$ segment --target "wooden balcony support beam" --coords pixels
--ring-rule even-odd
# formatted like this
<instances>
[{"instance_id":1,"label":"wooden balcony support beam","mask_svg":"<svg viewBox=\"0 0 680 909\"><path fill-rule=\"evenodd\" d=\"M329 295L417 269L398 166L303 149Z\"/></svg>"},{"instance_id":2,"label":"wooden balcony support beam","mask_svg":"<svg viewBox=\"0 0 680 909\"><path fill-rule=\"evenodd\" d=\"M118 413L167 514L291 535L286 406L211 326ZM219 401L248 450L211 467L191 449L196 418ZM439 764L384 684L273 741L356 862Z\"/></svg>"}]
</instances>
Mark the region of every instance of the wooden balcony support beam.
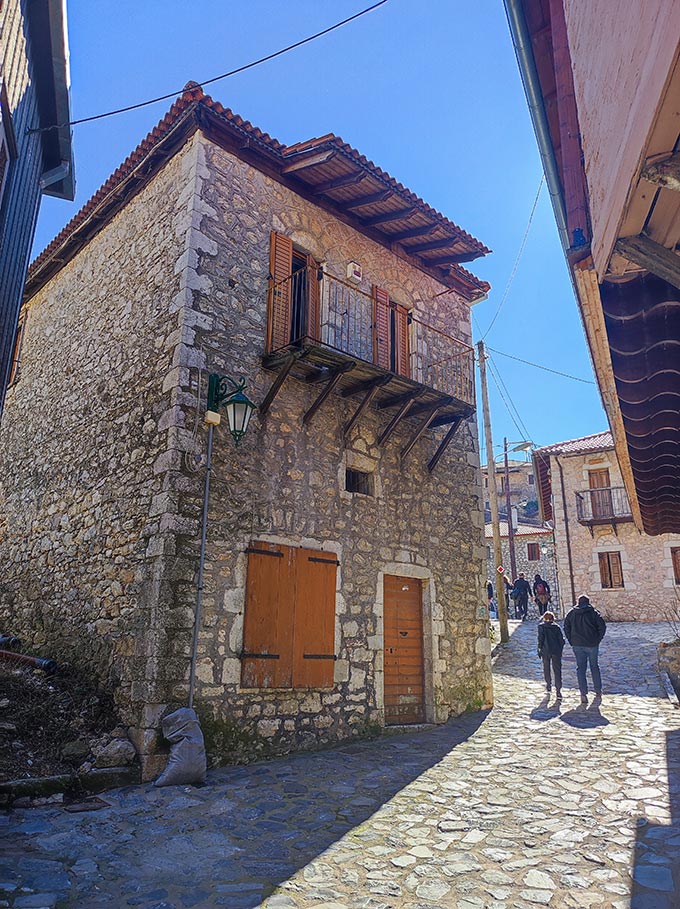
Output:
<instances>
[{"instance_id":1,"label":"wooden balcony support beam","mask_svg":"<svg viewBox=\"0 0 680 909\"><path fill-rule=\"evenodd\" d=\"M441 409L443 405L437 404L425 418L408 443L402 449L400 453L400 460L403 462L421 437L426 431Z\"/></svg>"},{"instance_id":2,"label":"wooden balcony support beam","mask_svg":"<svg viewBox=\"0 0 680 909\"><path fill-rule=\"evenodd\" d=\"M454 419L449 429L434 455L430 460L428 464L428 471L432 473L451 442L456 432L463 420L463 416L460 415Z\"/></svg>"},{"instance_id":3,"label":"wooden balcony support beam","mask_svg":"<svg viewBox=\"0 0 680 909\"><path fill-rule=\"evenodd\" d=\"M674 191L680 191L680 153L676 153L664 161L656 164L650 164L645 167L642 173L642 178L649 182Z\"/></svg>"},{"instance_id":4,"label":"wooden balcony support beam","mask_svg":"<svg viewBox=\"0 0 680 909\"><path fill-rule=\"evenodd\" d=\"M393 193L391 190L382 190L377 192L371 193L343 203L341 206L342 210L349 211L368 205L378 203L384 201L390 197Z\"/></svg>"},{"instance_id":5,"label":"wooden balcony support beam","mask_svg":"<svg viewBox=\"0 0 680 909\"><path fill-rule=\"evenodd\" d=\"M400 422L405 419L414 401L420 395L420 389L407 396L398 410L393 416L385 428L380 435L377 441L378 445L383 445L390 437L396 429Z\"/></svg>"},{"instance_id":6,"label":"wooden balcony support beam","mask_svg":"<svg viewBox=\"0 0 680 909\"><path fill-rule=\"evenodd\" d=\"M448 406L453 403L453 397L447 396L438 400L425 402L416 406L411 411L410 416L414 416L427 411L436 406L440 409Z\"/></svg>"},{"instance_id":7,"label":"wooden balcony support beam","mask_svg":"<svg viewBox=\"0 0 680 909\"><path fill-rule=\"evenodd\" d=\"M296 361L306 354L304 353L294 353L282 364L278 374L273 382L259 407L259 412L262 417L267 413L271 405Z\"/></svg>"},{"instance_id":8,"label":"wooden balcony support beam","mask_svg":"<svg viewBox=\"0 0 680 909\"><path fill-rule=\"evenodd\" d=\"M394 407L399 407L407 402L411 402L416 398L421 396L425 393L426 389L421 386L403 394L388 398L378 404L378 410L388 409Z\"/></svg>"},{"instance_id":9,"label":"wooden balcony support beam","mask_svg":"<svg viewBox=\"0 0 680 909\"><path fill-rule=\"evenodd\" d=\"M306 412L303 417L303 424L308 425L311 420L326 399L332 392L341 380L344 374L352 370L356 365L353 360L328 373L326 377L328 379L327 383L311 406Z\"/></svg>"},{"instance_id":10,"label":"wooden balcony support beam","mask_svg":"<svg viewBox=\"0 0 680 909\"><path fill-rule=\"evenodd\" d=\"M382 224L387 222L407 219L416 212L415 206L410 208L387 211L363 220L362 223L365 226L372 226Z\"/></svg>"},{"instance_id":11,"label":"wooden balcony support beam","mask_svg":"<svg viewBox=\"0 0 680 909\"><path fill-rule=\"evenodd\" d=\"M341 393L341 397L350 397L370 390L376 387L381 387L387 385L392 380L393 375L382 375L350 386L344 389Z\"/></svg>"},{"instance_id":12,"label":"wooden balcony support beam","mask_svg":"<svg viewBox=\"0 0 680 909\"><path fill-rule=\"evenodd\" d=\"M633 263L651 272L676 287L680 289L680 256L674 252L655 242L645 235L641 234L637 236L619 239L615 245L615 251Z\"/></svg>"},{"instance_id":13,"label":"wooden balcony support beam","mask_svg":"<svg viewBox=\"0 0 680 909\"><path fill-rule=\"evenodd\" d=\"M325 181L313 187L313 194L321 194L345 186L357 184L366 178L367 174L361 170L359 173L351 173Z\"/></svg>"},{"instance_id":14,"label":"wooden balcony support beam","mask_svg":"<svg viewBox=\"0 0 680 909\"><path fill-rule=\"evenodd\" d=\"M373 381L371 387L367 389L364 397L351 418L343 428L343 437L347 438L363 412L369 405L381 387L391 380L391 376L385 376Z\"/></svg>"}]
</instances>

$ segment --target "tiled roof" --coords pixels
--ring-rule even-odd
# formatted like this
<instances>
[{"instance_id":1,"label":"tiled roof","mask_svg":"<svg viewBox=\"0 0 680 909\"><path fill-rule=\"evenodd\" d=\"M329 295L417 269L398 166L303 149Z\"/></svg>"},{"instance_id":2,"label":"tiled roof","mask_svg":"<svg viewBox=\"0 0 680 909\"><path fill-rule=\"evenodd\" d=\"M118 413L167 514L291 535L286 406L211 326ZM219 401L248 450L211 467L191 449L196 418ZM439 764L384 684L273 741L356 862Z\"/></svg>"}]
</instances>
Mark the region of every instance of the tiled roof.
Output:
<instances>
[{"instance_id":1,"label":"tiled roof","mask_svg":"<svg viewBox=\"0 0 680 909\"><path fill-rule=\"evenodd\" d=\"M332 134L287 147L205 94L197 83L188 83L182 95L176 100L162 119L31 265L26 282L26 296L30 297L85 245L135 193L139 191L185 140L199 128L216 137L228 135L240 154L284 182L292 182L299 192L311 191L317 203L337 206L341 217L389 248L397 244L439 280L472 302L483 297L491 287L458 264L488 254L487 247L434 209L356 150ZM386 198L360 204L356 197L342 198L355 182L357 189L361 179L374 195ZM329 158L340 178L324 174L324 165ZM416 234L429 242L409 246ZM433 260L431 246L445 255ZM402 220L393 216L405 206ZM357 175L353 181L352 167Z\"/></svg>"},{"instance_id":2,"label":"tiled roof","mask_svg":"<svg viewBox=\"0 0 680 909\"><path fill-rule=\"evenodd\" d=\"M544 525L540 526L525 524L520 522L514 532L515 537L521 536L552 535L554 530ZM502 538L508 538L508 525L507 521L499 521L499 525ZM490 523L485 523L485 539L492 539L493 535L493 525Z\"/></svg>"},{"instance_id":3,"label":"tiled roof","mask_svg":"<svg viewBox=\"0 0 680 909\"><path fill-rule=\"evenodd\" d=\"M607 430L603 432L577 439L570 440L543 447L535 450L534 455L547 454L575 454L593 451L599 451L605 449L614 447L613 438L611 432Z\"/></svg>"}]
</instances>

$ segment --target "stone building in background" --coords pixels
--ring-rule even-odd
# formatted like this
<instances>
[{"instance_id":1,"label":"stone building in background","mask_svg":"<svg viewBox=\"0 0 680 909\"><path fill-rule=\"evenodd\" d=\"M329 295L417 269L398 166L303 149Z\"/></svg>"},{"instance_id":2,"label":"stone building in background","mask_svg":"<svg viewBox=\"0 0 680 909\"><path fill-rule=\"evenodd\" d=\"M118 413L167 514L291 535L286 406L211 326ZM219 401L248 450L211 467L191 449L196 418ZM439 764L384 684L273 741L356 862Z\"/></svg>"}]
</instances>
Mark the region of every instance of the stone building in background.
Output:
<instances>
[{"instance_id":1,"label":"stone building in background","mask_svg":"<svg viewBox=\"0 0 680 909\"><path fill-rule=\"evenodd\" d=\"M223 424L215 432L203 604L198 650L196 701L213 755L227 759L313 746L397 723L436 722L491 701L490 650L483 584L483 517L476 429L470 308L489 288L459 265L489 251L332 134L287 148L190 85L166 116L35 262L28 277L20 377L9 393L0 437L2 626L50 657L67 659L114 688L118 706L139 748L147 778L158 769L157 734L162 712L185 702L190 661L204 479L205 401L208 373L242 375L260 411L238 449Z\"/></svg>"},{"instance_id":2,"label":"stone building in background","mask_svg":"<svg viewBox=\"0 0 680 909\"><path fill-rule=\"evenodd\" d=\"M623 483L611 433L607 432L546 446L532 452L539 492L542 516L554 524L559 583L564 603L568 607L583 593L589 595L594 605L609 621L660 621L677 612L680 594L680 534L648 535L637 530Z\"/></svg>"},{"instance_id":3,"label":"stone building in background","mask_svg":"<svg viewBox=\"0 0 680 909\"><path fill-rule=\"evenodd\" d=\"M517 573L523 572L532 585L536 574L540 574L550 585L551 595L551 607L557 616L562 616L562 602L559 587L553 529L546 525L539 526L520 522L514 530L514 544ZM502 557L502 564L506 571L506 576L510 581L510 554L507 521L501 520L500 524ZM493 524L486 522L485 527L485 536L487 553L487 577L495 584L493 576ZM512 602L509 609L512 613Z\"/></svg>"},{"instance_id":4,"label":"stone building in background","mask_svg":"<svg viewBox=\"0 0 680 909\"><path fill-rule=\"evenodd\" d=\"M517 521L541 526L533 463L529 460L508 459L511 508L516 510ZM495 466L499 513L506 517L506 481L504 465L503 461L498 461ZM484 508L488 519L490 515L488 487L488 465L483 465L481 469L484 494Z\"/></svg>"}]
</instances>

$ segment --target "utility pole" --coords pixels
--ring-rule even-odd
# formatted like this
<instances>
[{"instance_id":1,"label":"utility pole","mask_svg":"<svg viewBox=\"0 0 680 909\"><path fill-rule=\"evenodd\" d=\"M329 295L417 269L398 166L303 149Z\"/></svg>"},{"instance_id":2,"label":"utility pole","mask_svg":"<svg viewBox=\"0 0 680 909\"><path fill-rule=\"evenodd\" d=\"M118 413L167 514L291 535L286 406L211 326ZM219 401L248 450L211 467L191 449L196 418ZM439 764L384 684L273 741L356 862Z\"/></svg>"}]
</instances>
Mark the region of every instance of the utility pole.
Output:
<instances>
[{"instance_id":1,"label":"utility pole","mask_svg":"<svg viewBox=\"0 0 680 909\"><path fill-rule=\"evenodd\" d=\"M512 516L512 510L510 494L510 484L508 454L508 440L504 437L504 464L505 486L506 508L508 531L508 537L510 564L511 579L513 583L517 576L514 537L514 530Z\"/></svg>"},{"instance_id":2,"label":"utility pole","mask_svg":"<svg viewBox=\"0 0 680 909\"><path fill-rule=\"evenodd\" d=\"M481 384L484 426L487 455L487 473L489 498L493 535L494 562L501 642L506 644L509 640L508 617L503 572L498 570L502 565L502 554L495 469L495 465L493 457L493 443L489 408L486 371L486 356L483 341L479 340L478 344L479 364Z\"/></svg>"}]
</instances>

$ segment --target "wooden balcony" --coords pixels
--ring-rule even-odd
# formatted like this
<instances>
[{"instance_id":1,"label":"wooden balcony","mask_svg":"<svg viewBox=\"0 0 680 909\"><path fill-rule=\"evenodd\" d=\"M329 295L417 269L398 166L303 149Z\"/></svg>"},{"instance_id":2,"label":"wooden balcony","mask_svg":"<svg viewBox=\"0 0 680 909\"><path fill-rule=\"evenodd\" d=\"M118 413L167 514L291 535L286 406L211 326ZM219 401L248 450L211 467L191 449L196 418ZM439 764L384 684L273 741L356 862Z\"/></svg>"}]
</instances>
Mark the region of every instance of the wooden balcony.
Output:
<instances>
[{"instance_id":1,"label":"wooden balcony","mask_svg":"<svg viewBox=\"0 0 680 909\"><path fill-rule=\"evenodd\" d=\"M620 523L632 522L633 518L629 502L624 487L612 487L582 490L575 493L577 513L577 519L581 524L591 527L601 524L609 524L614 526Z\"/></svg>"},{"instance_id":2,"label":"wooden balcony","mask_svg":"<svg viewBox=\"0 0 680 909\"><path fill-rule=\"evenodd\" d=\"M332 392L346 398L359 397L360 403L344 430L347 435L368 404L390 415L378 442L383 445L402 420L417 421L417 432L401 453L404 458L426 430L447 425L450 430L429 465L433 469L461 421L473 413L475 408L474 351L469 345L422 321L393 304L381 304L356 286L305 267L283 281L271 285L269 312L271 339L273 306L281 313L281 299L285 300L290 312L290 343L267 352L263 359L264 367L278 374L259 411L265 413L288 375L321 388L315 401L302 418L306 425ZM378 315L376 305L384 307ZM315 325L314 335L308 329Z\"/></svg>"}]
</instances>

